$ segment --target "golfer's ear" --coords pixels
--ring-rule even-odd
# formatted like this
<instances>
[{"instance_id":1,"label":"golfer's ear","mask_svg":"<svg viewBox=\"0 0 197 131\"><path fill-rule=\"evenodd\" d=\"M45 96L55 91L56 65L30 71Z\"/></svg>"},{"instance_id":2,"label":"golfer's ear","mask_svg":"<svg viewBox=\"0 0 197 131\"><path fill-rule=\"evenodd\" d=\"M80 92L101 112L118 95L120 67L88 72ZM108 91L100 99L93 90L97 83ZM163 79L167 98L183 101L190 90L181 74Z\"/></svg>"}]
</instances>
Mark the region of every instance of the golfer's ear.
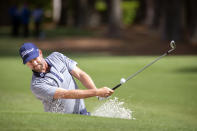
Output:
<instances>
[{"instance_id":1,"label":"golfer's ear","mask_svg":"<svg viewBox=\"0 0 197 131\"><path fill-rule=\"evenodd\" d=\"M43 57L42 51L39 49L39 55Z\"/></svg>"}]
</instances>

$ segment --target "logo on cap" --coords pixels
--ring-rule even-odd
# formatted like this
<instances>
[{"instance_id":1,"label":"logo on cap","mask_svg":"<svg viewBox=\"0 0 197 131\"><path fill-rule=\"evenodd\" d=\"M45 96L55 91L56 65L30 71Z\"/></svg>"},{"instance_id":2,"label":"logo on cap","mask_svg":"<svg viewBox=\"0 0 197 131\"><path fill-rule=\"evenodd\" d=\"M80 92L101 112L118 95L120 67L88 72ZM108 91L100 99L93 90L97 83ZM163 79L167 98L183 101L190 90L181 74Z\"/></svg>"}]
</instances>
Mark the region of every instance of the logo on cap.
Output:
<instances>
[{"instance_id":1,"label":"logo on cap","mask_svg":"<svg viewBox=\"0 0 197 131\"><path fill-rule=\"evenodd\" d=\"M22 57L23 57L27 54L33 51L34 49L35 48L31 48L31 49L24 51L21 53Z\"/></svg>"}]
</instances>

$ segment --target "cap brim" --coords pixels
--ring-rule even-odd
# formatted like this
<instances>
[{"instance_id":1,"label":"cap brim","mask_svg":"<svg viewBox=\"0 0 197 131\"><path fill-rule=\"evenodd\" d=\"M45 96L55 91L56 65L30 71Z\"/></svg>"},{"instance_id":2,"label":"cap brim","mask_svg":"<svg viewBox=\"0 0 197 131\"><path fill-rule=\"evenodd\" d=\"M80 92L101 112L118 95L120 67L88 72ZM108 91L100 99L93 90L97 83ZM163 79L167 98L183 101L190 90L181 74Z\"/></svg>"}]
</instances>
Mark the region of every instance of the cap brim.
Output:
<instances>
[{"instance_id":1,"label":"cap brim","mask_svg":"<svg viewBox=\"0 0 197 131\"><path fill-rule=\"evenodd\" d=\"M35 53L30 54L24 61L23 59L23 64L26 64L27 62L32 60L33 59L37 58L39 56L39 52L37 53L33 52Z\"/></svg>"}]
</instances>

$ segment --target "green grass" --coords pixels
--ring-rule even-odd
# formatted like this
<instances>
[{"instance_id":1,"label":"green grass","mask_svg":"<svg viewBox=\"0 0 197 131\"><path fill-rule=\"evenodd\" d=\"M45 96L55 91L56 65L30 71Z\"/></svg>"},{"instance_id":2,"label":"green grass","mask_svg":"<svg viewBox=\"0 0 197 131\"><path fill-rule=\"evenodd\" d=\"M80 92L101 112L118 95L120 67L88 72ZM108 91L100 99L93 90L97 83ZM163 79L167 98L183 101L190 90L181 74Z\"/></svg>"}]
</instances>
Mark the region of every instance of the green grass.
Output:
<instances>
[{"instance_id":1,"label":"green grass","mask_svg":"<svg viewBox=\"0 0 197 131\"><path fill-rule=\"evenodd\" d=\"M43 31L42 38L39 38L42 40L47 38L48 39L60 38L65 37L88 37L95 36L96 34L96 32L92 30L85 29L73 27L70 27L58 26L53 28L43 27L42 29ZM32 28L30 23L30 31L29 36L28 38L24 38L23 35L23 33L20 29L19 34L19 36L17 37L11 37L11 27L9 26L0 27L0 42L4 42L1 44L5 44L4 41L8 41L6 43L12 43L10 42L16 43L18 41L24 41L28 39L33 39L34 39L33 32L33 26ZM2 45L0 45L1 48Z\"/></svg>"},{"instance_id":2,"label":"green grass","mask_svg":"<svg viewBox=\"0 0 197 131\"><path fill-rule=\"evenodd\" d=\"M160 130L165 131L193 131L197 130L197 81L197 56L169 56L162 59L115 91L113 97L117 97L121 100L125 102L125 106L133 111L133 115L137 120L129 120L87 116L47 113L43 112L43 108L41 102L34 97L30 90L31 72L26 66L22 65L19 57L15 56L2 56L0 59L0 65L1 73L0 78L1 82L0 91L0 131L17 130L21 131L32 130L49 130L53 131L66 130L76 131L80 130L87 131L126 131L131 130L136 131L140 130L145 131L156 131ZM98 87L107 86L112 87L118 83L121 77L127 77L141 68L146 64L156 58L152 56L101 56L97 55L81 56L68 54L68 56L78 62L78 66L88 73L93 79ZM101 104L104 103L95 98L86 99L87 110L92 111ZM81 84L79 84L81 89Z\"/></svg>"}]
</instances>

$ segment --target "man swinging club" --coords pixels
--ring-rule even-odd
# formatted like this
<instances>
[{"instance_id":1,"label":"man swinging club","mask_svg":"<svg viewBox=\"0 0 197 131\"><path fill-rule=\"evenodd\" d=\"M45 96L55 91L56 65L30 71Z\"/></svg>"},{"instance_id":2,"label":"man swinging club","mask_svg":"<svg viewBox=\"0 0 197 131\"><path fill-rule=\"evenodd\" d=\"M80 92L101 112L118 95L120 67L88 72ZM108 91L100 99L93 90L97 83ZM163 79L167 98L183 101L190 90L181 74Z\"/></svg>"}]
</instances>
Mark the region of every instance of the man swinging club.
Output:
<instances>
[{"instance_id":1,"label":"man swinging club","mask_svg":"<svg viewBox=\"0 0 197 131\"><path fill-rule=\"evenodd\" d=\"M58 52L54 52L45 59L43 57L42 51L39 49L32 43L24 43L19 50L20 55L23 61L23 64L26 64L33 72L31 84L31 89L33 93L37 98L41 100L44 106L44 110L47 112L54 112L74 114L91 115L87 112L83 98L94 97L92 96L107 97L112 95L113 91L109 88L105 87L97 89L92 79L83 71L78 67L75 61L70 59L62 54ZM73 76L79 80L87 89L85 90L80 90L77 85L73 77Z\"/></svg>"}]
</instances>

